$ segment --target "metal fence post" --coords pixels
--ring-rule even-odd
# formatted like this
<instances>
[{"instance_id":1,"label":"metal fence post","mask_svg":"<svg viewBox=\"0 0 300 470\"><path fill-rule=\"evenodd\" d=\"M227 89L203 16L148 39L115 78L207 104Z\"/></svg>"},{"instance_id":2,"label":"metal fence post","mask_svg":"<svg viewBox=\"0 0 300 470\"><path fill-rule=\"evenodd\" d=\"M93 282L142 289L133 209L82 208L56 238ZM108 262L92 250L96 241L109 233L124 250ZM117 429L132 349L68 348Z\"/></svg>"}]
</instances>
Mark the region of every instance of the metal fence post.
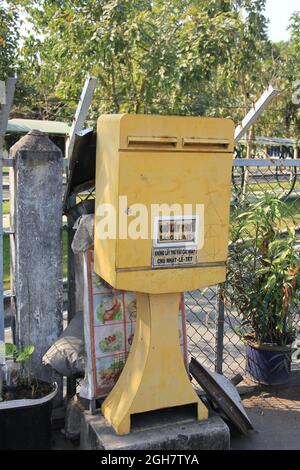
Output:
<instances>
[{"instance_id":1,"label":"metal fence post","mask_svg":"<svg viewBox=\"0 0 300 470\"><path fill-rule=\"evenodd\" d=\"M224 320L225 316L224 293L224 286L223 284L219 286L218 301L218 315L216 327L216 344L215 367L215 372L222 374L223 368L223 360L224 338Z\"/></svg>"},{"instance_id":2,"label":"metal fence post","mask_svg":"<svg viewBox=\"0 0 300 470\"><path fill-rule=\"evenodd\" d=\"M71 246L74 236L74 231L73 229L74 221L71 214L68 212L67 220L68 246L68 267L67 271L68 279L68 317L67 315L68 324L70 323L75 314L76 308L76 292L75 275L74 258L74 254ZM76 381L72 378L67 380L67 395L70 399L76 392ZM71 195L68 199L68 204L69 208L73 207L76 203L76 197Z\"/></svg>"}]
</instances>

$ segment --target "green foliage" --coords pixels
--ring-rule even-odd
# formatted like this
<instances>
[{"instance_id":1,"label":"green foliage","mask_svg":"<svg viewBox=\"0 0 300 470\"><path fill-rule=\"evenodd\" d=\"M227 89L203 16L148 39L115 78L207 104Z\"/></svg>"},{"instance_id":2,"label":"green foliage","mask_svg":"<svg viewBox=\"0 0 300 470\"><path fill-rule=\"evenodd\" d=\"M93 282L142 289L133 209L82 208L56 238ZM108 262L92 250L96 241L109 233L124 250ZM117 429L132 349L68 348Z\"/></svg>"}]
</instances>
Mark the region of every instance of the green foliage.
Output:
<instances>
[{"instance_id":1,"label":"green foliage","mask_svg":"<svg viewBox=\"0 0 300 470\"><path fill-rule=\"evenodd\" d=\"M30 345L25 347L23 351L17 355L16 360L16 362L24 362L28 360L33 353L35 349L35 348L32 344Z\"/></svg>"},{"instance_id":2,"label":"green foliage","mask_svg":"<svg viewBox=\"0 0 300 470\"><path fill-rule=\"evenodd\" d=\"M243 117L245 105L251 104L251 99L261 92L261 86L268 81L268 76L260 80L263 59L270 48L266 34L266 21L262 13L265 1L175 0L109 0L105 1L81 0L59 2L46 0L24 0L19 2L32 24L31 34L24 38L20 54L20 80L28 96L34 96L31 111L44 118L71 118L87 72L97 77L99 83L89 118L94 119L102 112L140 112L144 113L230 115L236 118ZM235 106L240 109L234 113Z\"/></svg>"},{"instance_id":3,"label":"green foliage","mask_svg":"<svg viewBox=\"0 0 300 470\"><path fill-rule=\"evenodd\" d=\"M286 43L272 44L268 38L265 14L265 0L76 0L10 0L9 6L0 8L5 14L3 31L10 46L0 51L5 52L5 70L17 66L18 80L15 115L20 117L71 121L87 73L98 77L98 85L90 111L88 125L93 124L100 113L134 112L139 113L200 115L230 117L239 122L270 81L281 90L281 94L255 127L253 134L289 137L300 137L299 106L293 103L293 83L299 78L300 68L300 13L295 13L290 21L291 39ZM22 35L17 54L16 47L21 19L27 27L27 33Z\"/></svg>"},{"instance_id":4,"label":"green foliage","mask_svg":"<svg viewBox=\"0 0 300 470\"><path fill-rule=\"evenodd\" d=\"M18 349L14 344L10 343L5 343L5 356L9 356L14 358L16 362L25 362L29 360L35 349L34 345L30 344L31 345L26 346L22 352L18 351Z\"/></svg>"},{"instance_id":5,"label":"green foliage","mask_svg":"<svg viewBox=\"0 0 300 470\"><path fill-rule=\"evenodd\" d=\"M282 221L287 212L287 205L279 199L275 197L266 196L256 203L250 204L245 211L235 217L232 226L230 256L228 270L228 295L232 304L242 318L242 329L244 335L253 334L256 341L281 345L291 344L295 337L295 331L293 325L293 318L299 297L300 287L300 267L299 254L296 248L299 241L294 229L288 227L282 232Z\"/></svg>"},{"instance_id":6,"label":"green foliage","mask_svg":"<svg viewBox=\"0 0 300 470\"><path fill-rule=\"evenodd\" d=\"M5 343L5 356L15 356L15 355L17 352L18 351L16 346L12 343Z\"/></svg>"},{"instance_id":7,"label":"green foliage","mask_svg":"<svg viewBox=\"0 0 300 470\"><path fill-rule=\"evenodd\" d=\"M34 398L37 387L35 383L32 381L31 372L31 357L35 349L34 345L30 344L23 349L23 351L19 351L17 347L12 343L5 343L5 356L8 358L12 358L14 362L9 361L8 364L9 364L10 372L6 377L7 383L6 381L6 385L10 387L18 385L22 385L31 389L31 394L32 398ZM2 377L0 377L0 401L4 400L2 396L3 392L2 388L3 384ZM21 367L13 372L12 363L21 363ZM27 370L25 369L27 364ZM13 381L12 379L12 375L13 373Z\"/></svg>"},{"instance_id":8,"label":"green foliage","mask_svg":"<svg viewBox=\"0 0 300 470\"><path fill-rule=\"evenodd\" d=\"M16 53L19 36L17 25L18 15L15 7L11 3L1 2L0 5L0 80L5 80L9 77L14 75L14 68L16 61Z\"/></svg>"}]
</instances>

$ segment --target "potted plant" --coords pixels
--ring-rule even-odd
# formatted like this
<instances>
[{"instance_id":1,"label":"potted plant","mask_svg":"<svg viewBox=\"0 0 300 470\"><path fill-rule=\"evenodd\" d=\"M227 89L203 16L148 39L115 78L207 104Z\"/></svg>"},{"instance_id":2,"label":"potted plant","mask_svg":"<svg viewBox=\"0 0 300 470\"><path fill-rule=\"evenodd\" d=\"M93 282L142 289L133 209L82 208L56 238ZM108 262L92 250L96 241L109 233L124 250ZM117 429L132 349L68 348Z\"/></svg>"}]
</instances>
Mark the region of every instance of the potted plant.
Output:
<instances>
[{"instance_id":1,"label":"potted plant","mask_svg":"<svg viewBox=\"0 0 300 470\"><path fill-rule=\"evenodd\" d=\"M57 384L51 384L35 379L31 373L31 356L34 351L34 345L29 345L21 352L12 344L6 342L5 347L6 360L4 365L0 366L0 449L5 450L25 449L28 450L49 449L51 445L51 424L52 402L57 392Z\"/></svg>"},{"instance_id":2,"label":"potted plant","mask_svg":"<svg viewBox=\"0 0 300 470\"><path fill-rule=\"evenodd\" d=\"M294 323L294 317L297 307L300 290L300 262L297 247L299 241L294 228L293 219L286 220L288 212L288 205L276 197L265 196L258 202L249 204L245 211L235 215L232 225L231 240L226 295L232 306L238 313L242 320L239 329L239 333L246 343L246 372L257 382L269 385L281 384L288 381L291 364L292 343L296 338L297 334Z\"/></svg>"}]
</instances>

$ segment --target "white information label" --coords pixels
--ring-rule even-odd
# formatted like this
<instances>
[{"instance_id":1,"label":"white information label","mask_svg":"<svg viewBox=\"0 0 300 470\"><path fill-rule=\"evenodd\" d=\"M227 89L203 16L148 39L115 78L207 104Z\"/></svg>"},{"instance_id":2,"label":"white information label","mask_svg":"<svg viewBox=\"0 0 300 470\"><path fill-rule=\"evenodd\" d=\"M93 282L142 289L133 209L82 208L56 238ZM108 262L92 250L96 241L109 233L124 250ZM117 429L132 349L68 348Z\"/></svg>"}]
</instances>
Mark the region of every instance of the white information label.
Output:
<instances>
[{"instance_id":1,"label":"white information label","mask_svg":"<svg viewBox=\"0 0 300 470\"><path fill-rule=\"evenodd\" d=\"M166 216L156 217L154 221L154 236L152 252L152 268L168 268L193 265L198 263L198 249L199 221L199 216L193 215L188 216L178 216L168 217Z\"/></svg>"},{"instance_id":2,"label":"white information label","mask_svg":"<svg viewBox=\"0 0 300 470\"><path fill-rule=\"evenodd\" d=\"M198 251L196 248L180 247L173 248L152 248L152 268L168 268L193 265L197 263L198 257Z\"/></svg>"}]
</instances>

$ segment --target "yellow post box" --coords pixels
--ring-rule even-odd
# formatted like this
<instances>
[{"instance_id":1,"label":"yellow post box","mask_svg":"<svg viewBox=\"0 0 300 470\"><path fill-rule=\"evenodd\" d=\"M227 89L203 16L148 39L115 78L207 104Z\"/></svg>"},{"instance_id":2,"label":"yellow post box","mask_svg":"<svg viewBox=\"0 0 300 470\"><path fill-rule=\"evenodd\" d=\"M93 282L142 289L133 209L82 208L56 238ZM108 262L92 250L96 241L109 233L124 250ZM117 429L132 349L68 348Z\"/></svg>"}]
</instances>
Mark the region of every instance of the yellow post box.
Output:
<instances>
[{"instance_id":1,"label":"yellow post box","mask_svg":"<svg viewBox=\"0 0 300 470\"><path fill-rule=\"evenodd\" d=\"M133 345L124 369L115 387L102 405L102 412L120 435L130 432L130 416L136 413L190 404L194 404L199 419L207 419L207 410L190 383L180 352L178 326L178 309L181 292L216 284L225 281L225 264L227 256L231 187L231 175L234 134L234 125L232 120L191 117L136 115L103 115L98 119L97 136L96 189L95 216L95 271L115 288L137 292L137 324Z\"/></svg>"}]
</instances>

